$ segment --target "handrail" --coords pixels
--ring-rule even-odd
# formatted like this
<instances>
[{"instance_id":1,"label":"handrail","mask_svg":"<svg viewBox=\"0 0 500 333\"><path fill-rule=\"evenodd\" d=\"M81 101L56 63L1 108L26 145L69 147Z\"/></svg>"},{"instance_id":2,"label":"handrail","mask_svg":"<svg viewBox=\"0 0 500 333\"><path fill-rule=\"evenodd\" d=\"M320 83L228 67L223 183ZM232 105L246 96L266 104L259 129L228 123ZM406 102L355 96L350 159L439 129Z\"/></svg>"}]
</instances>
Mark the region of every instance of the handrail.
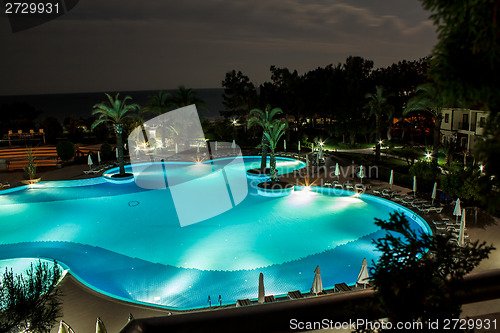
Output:
<instances>
[{"instance_id":1,"label":"handrail","mask_svg":"<svg viewBox=\"0 0 500 333\"><path fill-rule=\"evenodd\" d=\"M119 333L188 332L259 332L267 331L280 332L300 331L300 329L292 329L292 320L299 322L321 322L325 320L341 323L362 319L371 320L384 317L380 310L374 307L366 307L373 299L375 290L365 290L332 294L301 299L243 307L181 314L132 320ZM491 300L500 298L500 269L468 274L464 279L463 289L457 293L458 298L462 304ZM362 313L356 310L361 308L365 309Z\"/></svg>"}]
</instances>

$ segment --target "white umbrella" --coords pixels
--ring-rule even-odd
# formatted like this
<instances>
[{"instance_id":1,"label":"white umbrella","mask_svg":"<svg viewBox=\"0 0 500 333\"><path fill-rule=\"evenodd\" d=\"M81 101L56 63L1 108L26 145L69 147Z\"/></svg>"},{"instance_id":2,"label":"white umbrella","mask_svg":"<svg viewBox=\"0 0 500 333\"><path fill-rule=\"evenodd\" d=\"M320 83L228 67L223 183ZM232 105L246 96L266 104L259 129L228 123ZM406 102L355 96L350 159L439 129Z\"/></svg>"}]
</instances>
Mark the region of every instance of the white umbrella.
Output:
<instances>
[{"instance_id":1,"label":"white umbrella","mask_svg":"<svg viewBox=\"0 0 500 333\"><path fill-rule=\"evenodd\" d=\"M236 148L236 144L234 138L232 142L231 148L234 149Z\"/></svg>"},{"instance_id":2,"label":"white umbrella","mask_svg":"<svg viewBox=\"0 0 500 333\"><path fill-rule=\"evenodd\" d=\"M107 333L107 331L103 323L99 317L97 318L96 327L96 333Z\"/></svg>"},{"instance_id":3,"label":"white umbrella","mask_svg":"<svg viewBox=\"0 0 500 333\"><path fill-rule=\"evenodd\" d=\"M200 145L198 141L197 146L197 153L201 152L200 151Z\"/></svg>"},{"instance_id":4,"label":"white umbrella","mask_svg":"<svg viewBox=\"0 0 500 333\"><path fill-rule=\"evenodd\" d=\"M433 204L437 194L437 182L435 182L431 196L432 201L432 205Z\"/></svg>"},{"instance_id":5,"label":"white umbrella","mask_svg":"<svg viewBox=\"0 0 500 333\"><path fill-rule=\"evenodd\" d=\"M458 216L461 216L461 211L460 200L459 197L456 201L456 203L453 213L453 215L457 216L456 217L456 223L458 223Z\"/></svg>"},{"instance_id":6,"label":"white umbrella","mask_svg":"<svg viewBox=\"0 0 500 333\"><path fill-rule=\"evenodd\" d=\"M465 244L464 240L465 236L465 230L466 216L465 207L462 211L460 228L459 232L458 243L460 246L464 246Z\"/></svg>"},{"instance_id":7,"label":"white umbrella","mask_svg":"<svg viewBox=\"0 0 500 333\"><path fill-rule=\"evenodd\" d=\"M258 295L258 303L264 303L265 299L264 279L263 274L263 273L260 273L259 278Z\"/></svg>"},{"instance_id":8,"label":"white umbrella","mask_svg":"<svg viewBox=\"0 0 500 333\"><path fill-rule=\"evenodd\" d=\"M319 292L320 294L323 290L323 288L321 276L321 272L319 267L318 265L314 271L315 274L311 290L311 292L315 294L316 296Z\"/></svg>"},{"instance_id":9,"label":"white umbrella","mask_svg":"<svg viewBox=\"0 0 500 333\"><path fill-rule=\"evenodd\" d=\"M322 159L323 155L322 148L323 144L321 143L320 142L319 149L319 153L318 151L319 159Z\"/></svg>"},{"instance_id":10,"label":"white umbrella","mask_svg":"<svg viewBox=\"0 0 500 333\"><path fill-rule=\"evenodd\" d=\"M100 151L98 151L97 155L99 166L101 163L101 158Z\"/></svg>"},{"instance_id":11,"label":"white umbrella","mask_svg":"<svg viewBox=\"0 0 500 333\"><path fill-rule=\"evenodd\" d=\"M178 145L176 142L175 147L175 152L177 155L178 151Z\"/></svg>"},{"instance_id":12,"label":"white umbrella","mask_svg":"<svg viewBox=\"0 0 500 333\"><path fill-rule=\"evenodd\" d=\"M394 181L393 176L394 178L393 171L394 170L391 170L389 182L390 188L392 190L393 183Z\"/></svg>"},{"instance_id":13,"label":"white umbrella","mask_svg":"<svg viewBox=\"0 0 500 333\"><path fill-rule=\"evenodd\" d=\"M335 170L335 177L336 175L338 180L339 179L340 173L340 169L338 163L336 163Z\"/></svg>"},{"instance_id":14,"label":"white umbrella","mask_svg":"<svg viewBox=\"0 0 500 333\"><path fill-rule=\"evenodd\" d=\"M284 150L286 153L286 140L284 140Z\"/></svg>"},{"instance_id":15,"label":"white umbrella","mask_svg":"<svg viewBox=\"0 0 500 333\"><path fill-rule=\"evenodd\" d=\"M306 153L306 168L308 166L309 162L308 156Z\"/></svg>"},{"instance_id":16,"label":"white umbrella","mask_svg":"<svg viewBox=\"0 0 500 333\"><path fill-rule=\"evenodd\" d=\"M88 160L89 170L93 164L93 163L90 153L89 153L88 158Z\"/></svg>"},{"instance_id":17,"label":"white umbrella","mask_svg":"<svg viewBox=\"0 0 500 333\"><path fill-rule=\"evenodd\" d=\"M218 141L216 141L215 144L215 151L219 150L218 149Z\"/></svg>"},{"instance_id":18,"label":"white umbrella","mask_svg":"<svg viewBox=\"0 0 500 333\"><path fill-rule=\"evenodd\" d=\"M300 153L301 148L300 141L298 143L298 152Z\"/></svg>"},{"instance_id":19,"label":"white umbrella","mask_svg":"<svg viewBox=\"0 0 500 333\"><path fill-rule=\"evenodd\" d=\"M118 147L115 149L117 161L119 158L119 154Z\"/></svg>"},{"instance_id":20,"label":"white umbrella","mask_svg":"<svg viewBox=\"0 0 500 333\"><path fill-rule=\"evenodd\" d=\"M414 176L413 181L413 186L414 198L416 197L417 187L417 180L416 176Z\"/></svg>"},{"instance_id":21,"label":"white umbrella","mask_svg":"<svg viewBox=\"0 0 500 333\"><path fill-rule=\"evenodd\" d=\"M360 170L358 174L358 175L361 180L361 184L362 182L362 180L365 176L364 172L364 168L361 164L360 169Z\"/></svg>"},{"instance_id":22,"label":"white umbrella","mask_svg":"<svg viewBox=\"0 0 500 333\"><path fill-rule=\"evenodd\" d=\"M362 262L362 264L360 272L358 275L357 282L357 284L363 284L365 289L367 284L369 283L369 279L368 266L366 258L364 258Z\"/></svg>"}]
</instances>

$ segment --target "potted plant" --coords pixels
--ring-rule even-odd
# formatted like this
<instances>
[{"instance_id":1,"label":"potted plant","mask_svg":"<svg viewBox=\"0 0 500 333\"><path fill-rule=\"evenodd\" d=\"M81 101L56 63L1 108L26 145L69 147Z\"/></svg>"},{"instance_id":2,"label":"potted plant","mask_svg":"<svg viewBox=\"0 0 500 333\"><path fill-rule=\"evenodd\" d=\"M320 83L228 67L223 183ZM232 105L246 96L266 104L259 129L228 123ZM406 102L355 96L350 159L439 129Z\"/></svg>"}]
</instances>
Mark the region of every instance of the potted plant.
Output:
<instances>
[{"instance_id":1,"label":"potted plant","mask_svg":"<svg viewBox=\"0 0 500 333\"><path fill-rule=\"evenodd\" d=\"M25 173L25 180L21 181L24 184L28 184L26 185L37 183L42 179L36 177L36 164L34 163L34 159L33 152L31 147L30 147L28 148L27 149L27 165L23 169Z\"/></svg>"}]
</instances>

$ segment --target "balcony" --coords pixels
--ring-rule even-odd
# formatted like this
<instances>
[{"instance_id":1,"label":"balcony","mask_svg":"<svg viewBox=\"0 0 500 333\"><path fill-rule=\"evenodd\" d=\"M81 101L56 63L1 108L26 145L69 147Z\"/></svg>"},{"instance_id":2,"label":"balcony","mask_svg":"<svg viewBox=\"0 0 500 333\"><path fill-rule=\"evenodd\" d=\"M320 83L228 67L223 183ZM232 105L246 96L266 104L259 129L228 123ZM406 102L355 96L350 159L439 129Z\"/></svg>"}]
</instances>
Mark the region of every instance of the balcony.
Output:
<instances>
[{"instance_id":1,"label":"balcony","mask_svg":"<svg viewBox=\"0 0 500 333\"><path fill-rule=\"evenodd\" d=\"M458 130L470 131L475 132L476 128L476 123L463 122L459 122L458 125ZM469 128L470 125L470 130Z\"/></svg>"}]
</instances>

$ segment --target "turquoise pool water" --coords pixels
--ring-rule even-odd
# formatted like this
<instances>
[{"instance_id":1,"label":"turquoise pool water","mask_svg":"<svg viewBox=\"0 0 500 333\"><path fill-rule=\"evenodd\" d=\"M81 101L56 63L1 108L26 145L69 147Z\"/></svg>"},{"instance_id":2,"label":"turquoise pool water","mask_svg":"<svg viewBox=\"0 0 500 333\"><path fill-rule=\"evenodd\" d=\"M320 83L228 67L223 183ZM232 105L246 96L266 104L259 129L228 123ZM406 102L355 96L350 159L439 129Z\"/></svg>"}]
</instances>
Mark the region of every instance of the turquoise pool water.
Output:
<instances>
[{"instance_id":1,"label":"turquoise pool water","mask_svg":"<svg viewBox=\"0 0 500 333\"><path fill-rule=\"evenodd\" d=\"M311 287L316 265L320 266L325 289L341 282L355 283L364 256L370 262L378 258L371 241L384 234L373 223L374 216L386 220L394 209L404 211L414 227L429 231L425 222L403 207L382 199L367 195L354 196L352 192L334 193L332 189L314 188L307 190L299 187L290 196L278 198L258 196L252 179L246 181L246 196L233 202L233 207L199 222L182 226L181 215L175 205L175 185L184 185L183 189L194 189L200 186L206 191L216 179L212 174L224 167L229 175L242 165L228 165L227 161L219 160L201 165L191 163L168 163L168 187L155 189L146 189L135 184L112 184L101 178L78 181L48 182L19 190L5 191L0 196L0 259L31 258L56 259L83 282L97 290L118 298L179 308L190 308L206 306L209 295L214 305L220 296L223 304L234 303L239 298L257 298L259 272L264 273L266 294L280 295L298 289L307 292ZM278 166L280 173L289 172L304 167L302 162L279 157ZM257 167L261 160L256 157L244 157L244 169ZM187 208L199 215L206 211L201 203ZM202 196L210 203L222 200L208 191Z\"/></svg>"}]
</instances>

